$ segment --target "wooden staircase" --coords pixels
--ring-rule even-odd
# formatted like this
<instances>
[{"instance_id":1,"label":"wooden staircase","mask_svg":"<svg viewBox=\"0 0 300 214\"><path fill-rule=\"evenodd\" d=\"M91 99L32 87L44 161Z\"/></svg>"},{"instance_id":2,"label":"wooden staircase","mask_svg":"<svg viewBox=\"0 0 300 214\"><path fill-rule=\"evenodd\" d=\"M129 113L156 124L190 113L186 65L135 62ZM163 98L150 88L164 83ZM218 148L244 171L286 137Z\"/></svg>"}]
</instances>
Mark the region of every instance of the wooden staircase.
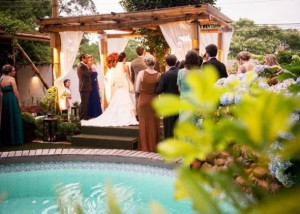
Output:
<instances>
[{"instance_id":1,"label":"wooden staircase","mask_svg":"<svg viewBox=\"0 0 300 214\"><path fill-rule=\"evenodd\" d=\"M72 145L84 147L104 148L107 149L124 149L133 150L137 149L138 144L139 126L110 127L93 127L81 126L81 134L73 136L71 141Z\"/></svg>"}]
</instances>

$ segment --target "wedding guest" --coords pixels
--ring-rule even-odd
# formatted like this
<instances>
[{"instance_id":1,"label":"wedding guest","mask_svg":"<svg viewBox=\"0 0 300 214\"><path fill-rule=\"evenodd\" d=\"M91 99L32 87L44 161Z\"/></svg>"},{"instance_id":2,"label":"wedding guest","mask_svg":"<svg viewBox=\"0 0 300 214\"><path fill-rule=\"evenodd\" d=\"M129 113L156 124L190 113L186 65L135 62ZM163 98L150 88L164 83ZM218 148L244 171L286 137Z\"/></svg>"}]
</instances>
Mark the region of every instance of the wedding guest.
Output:
<instances>
[{"instance_id":1,"label":"wedding guest","mask_svg":"<svg viewBox=\"0 0 300 214\"><path fill-rule=\"evenodd\" d=\"M185 60L183 60L179 62L178 67L179 70L184 68Z\"/></svg>"},{"instance_id":2,"label":"wedding guest","mask_svg":"<svg viewBox=\"0 0 300 214\"><path fill-rule=\"evenodd\" d=\"M8 64L2 67L2 72L5 76L1 79L0 86L2 93L2 115L1 120L0 141L0 145L20 145L24 143L23 124L20 107L20 100L18 91L15 79L16 72L14 67Z\"/></svg>"},{"instance_id":3,"label":"wedding guest","mask_svg":"<svg viewBox=\"0 0 300 214\"><path fill-rule=\"evenodd\" d=\"M219 75L219 78L228 77L227 71L226 70L226 66L216 58L218 51L217 45L211 44L207 46L206 45L205 50L206 50L205 57L209 59L207 61L203 63L203 66L212 65L217 71Z\"/></svg>"},{"instance_id":4,"label":"wedding guest","mask_svg":"<svg viewBox=\"0 0 300 214\"><path fill-rule=\"evenodd\" d=\"M275 69L276 74L277 75L268 80L268 83L271 85L276 85L278 83L278 79L277 76L283 73L284 73L284 71L281 67L277 60L275 55L271 54L267 54L264 58L264 64L267 66L273 67L274 71Z\"/></svg>"},{"instance_id":5,"label":"wedding guest","mask_svg":"<svg viewBox=\"0 0 300 214\"><path fill-rule=\"evenodd\" d=\"M132 60L131 65L131 76L133 84L135 84L138 73L142 70L146 69L147 67L144 61L143 57L145 53L145 51L143 47L142 46L138 46L136 49L136 52L138 56L136 59ZM138 107L138 100L139 94L137 93L135 93L136 107L137 109ZM138 115L137 118L138 120Z\"/></svg>"},{"instance_id":6,"label":"wedding guest","mask_svg":"<svg viewBox=\"0 0 300 214\"><path fill-rule=\"evenodd\" d=\"M159 94L163 93L179 95L177 84L178 68L176 67L177 57L174 55L168 55L165 59L168 68L167 72L166 72L162 74L157 87L156 88L156 93ZM167 138L175 136L173 132L175 124L178 118L178 115L172 115L174 116L165 117L163 118L164 132L164 137Z\"/></svg>"},{"instance_id":7,"label":"wedding guest","mask_svg":"<svg viewBox=\"0 0 300 214\"><path fill-rule=\"evenodd\" d=\"M88 116L89 118L93 118L97 117L102 114L102 110L101 105L99 92L98 73L94 65L94 61L92 56L90 55L89 54L87 62L87 66L90 71L92 71L91 75L91 79L92 89L89 96L88 112Z\"/></svg>"},{"instance_id":8,"label":"wedding guest","mask_svg":"<svg viewBox=\"0 0 300 214\"><path fill-rule=\"evenodd\" d=\"M156 115L155 111L152 106L153 99L157 96L155 92L158 82L160 78L160 73L154 69L156 61L153 55L145 55L144 60L147 67L145 70L140 71L137 77L136 82L135 88L138 93L140 93L138 104L139 128L139 142L138 146L139 150L143 151L152 152L156 152L156 148L157 144L160 140L160 120Z\"/></svg>"},{"instance_id":9,"label":"wedding guest","mask_svg":"<svg viewBox=\"0 0 300 214\"><path fill-rule=\"evenodd\" d=\"M1 128L1 120L2 106L2 93L0 89L0 130ZM1 70L0 77L0 84L2 80L6 75L7 77L7 75L2 73L2 71L4 67L4 65Z\"/></svg>"},{"instance_id":10,"label":"wedding guest","mask_svg":"<svg viewBox=\"0 0 300 214\"><path fill-rule=\"evenodd\" d=\"M136 52L138 56L136 59L132 60L131 65L131 77L134 84L135 82L135 81L139 72L142 70L146 69L147 67L144 61L143 57L145 52L143 47L141 46L139 46L136 48Z\"/></svg>"},{"instance_id":11,"label":"wedding guest","mask_svg":"<svg viewBox=\"0 0 300 214\"><path fill-rule=\"evenodd\" d=\"M88 54L82 54L80 57L80 63L77 68L77 73L79 80L79 88L81 100L80 107L80 119L83 120L87 120L91 118L88 115L89 98L91 90L92 90L91 75L92 71L88 69L87 64L88 58Z\"/></svg>"},{"instance_id":12,"label":"wedding guest","mask_svg":"<svg viewBox=\"0 0 300 214\"><path fill-rule=\"evenodd\" d=\"M237 56L237 60L239 65L238 72L237 71L238 75L240 73L245 73L249 71L253 71L253 70L255 66L255 64L251 62L251 53L250 53L246 51L244 51L240 52Z\"/></svg>"},{"instance_id":13,"label":"wedding guest","mask_svg":"<svg viewBox=\"0 0 300 214\"><path fill-rule=\"evenodd\" d=\"M266 56L265 54L264 60L264 64L270 66L280 66L280 65L277 60L275 55L273 54L267 54Z\"/></svg>"},{"instance_id":14,"label":"wedding guest","mask_svg":"<svg viewBox=\"0 0 300 214\"><path fill-rule=\"evenodd\" d=\"M185 79L188 74L193 69L199 69L199 57L197 52L193 50L189 50L186 55L184 62L185 62L184 67L178 71L177 83L178 89L180 93L180 98L179 99L193 101L189 99L190 86L186 83ZM179 120L181 121L188 120L195 124L197 119L195 116L188 112L180 112L179 116Z\"/></svg>"},{"instance_id":15,"label":"wedding guest","mask_svg":"<svg viewBox=\"0 0 300 214\"><path fill-rule=\"evenodd\" d=\"M65 79L63 82L65 89L64 93L65 95L65 105L69 116L71 114L72 98L70 87L71 83L70 79Z\"/></svg>"}]
</instances>

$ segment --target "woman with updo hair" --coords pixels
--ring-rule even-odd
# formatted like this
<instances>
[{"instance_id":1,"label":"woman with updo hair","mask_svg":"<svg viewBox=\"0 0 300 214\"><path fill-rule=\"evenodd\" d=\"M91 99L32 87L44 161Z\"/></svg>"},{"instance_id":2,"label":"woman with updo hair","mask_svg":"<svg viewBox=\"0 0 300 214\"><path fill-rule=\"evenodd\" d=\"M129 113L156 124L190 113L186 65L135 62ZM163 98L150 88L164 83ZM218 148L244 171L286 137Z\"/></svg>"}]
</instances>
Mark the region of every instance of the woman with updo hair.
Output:
<instances>
[{"instance_id":1,"label":"woman with updo hair","mask_svg":"<svg viewBox=\"0 0 300 214\"><path fill-rule=\"evenodd\" d=\"M246 51L244 51L240 52L237 56L237 60L239 65L238 72L237 71L238 75L240 73L245 73L249 71L253 71L255 66L255 64L250 61L251 57L251 53L250 53Z\"/></svg>"},{"instance_id":2,"label":"woman with updo hair","mask_svg":"<svg viewBox=\"0 0 300 214\"><path fill-rule=\"evenodd\" d=\"M2 94L2 109L0 137L0 145L20 145L24 143L23 124L20 107L20 103L19 95L15 79L16 72L14 67L8 64L2 67L2 73L3 75L0 80L0 86Z\"/></svg>"},{"instance_id":3,"label":"woman with updo hair","mask_svg":"<svg viewBox=\"0 0 300 214\"><path fill-rule=\"evenodd\" d=\"M144 56L144 61L147 67L146 69L139 72L137 77L135 86L136 92L140 94L138 100L138 107L139 129L139 140L138 149L142 151L151 152L156 152L157 145L160 140L160 119L156 115L155 111L152 106L152 101L157 95L155 91L160 78L160 73L154 69L156 61L153 55L148 54Z\"/></svg>"}]
</instances>

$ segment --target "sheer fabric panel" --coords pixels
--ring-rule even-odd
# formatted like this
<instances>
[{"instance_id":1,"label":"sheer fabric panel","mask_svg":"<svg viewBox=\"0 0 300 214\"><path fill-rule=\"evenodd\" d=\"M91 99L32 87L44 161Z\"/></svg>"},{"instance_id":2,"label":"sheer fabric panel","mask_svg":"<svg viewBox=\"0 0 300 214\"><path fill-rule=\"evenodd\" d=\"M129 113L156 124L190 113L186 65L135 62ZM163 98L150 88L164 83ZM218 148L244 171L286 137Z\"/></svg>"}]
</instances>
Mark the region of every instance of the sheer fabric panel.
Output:
<instances>
[{"instance_id":1,"label":"sheer fabric panel","mask_svg":"<svg viewBox=\"0 0 300 214\"><path fill-rule=\"evenodd\" d=\"M75 100L80 100L80 95L78 99L77 94L79 95L78 89L78 82L77 73L73 71L75 70L73 68L73 64L76 58L81 41L83 36L83 32L60 32L61 42L61 53L60 57L61 69L61 76L55 80L54 85L58 88L58 92L59 98L64 91L64 87L63 80L69 78L67 79L72 79L71 80L72 102L77 101ZM59 101L61 109L65 109L65 102L63 99L59 99Z\"/></svg>"},{"instance_id":2,"label":"sheer fabric panel","mask_svg":"<svg viewBox=\"0 0 300 214\"><path fill-rule=\"evenodd\" d=\"M192 38L191 34L192 30L192 25L189 24L185 22L174 22L176 23L172 23L160 25L160 28L166 40L172 51L180 61L185 59L185 54L186 56L187 51L192 49Z\"/></svg>"}]
</instances>

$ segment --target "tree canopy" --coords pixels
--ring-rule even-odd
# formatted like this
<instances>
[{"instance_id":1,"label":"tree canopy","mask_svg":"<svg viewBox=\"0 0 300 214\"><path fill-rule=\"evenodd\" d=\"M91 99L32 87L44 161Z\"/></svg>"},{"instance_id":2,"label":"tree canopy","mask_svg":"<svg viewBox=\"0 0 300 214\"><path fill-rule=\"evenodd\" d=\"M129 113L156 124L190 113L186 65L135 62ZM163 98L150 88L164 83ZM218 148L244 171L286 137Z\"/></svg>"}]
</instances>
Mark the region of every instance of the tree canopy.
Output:
<instances>
[{"instance_id":1,"label":"tree canopy","mask_svg":"<svg viewBox=\"0 0 300 214\"><path fill-rule=\"evenodd\" d=\"M8 34L14 36L17 32L32 31L32 32L37 31L38 27L35 21L40 17L50 17L52 13L51 0L35 0L31 1L25 0L6 0L5 4L1 4L0 9L0 29L5 31ZM66 16L75 15L79 15L96 14L96 8L93 0L59 0L59 14ZM51 52L49 44L45 43L28 41L17 41L23 48L27 53L35 64L40 64L51 63ZM1 48L0 54L2 59L4 57L12 57L16 56L16 61L20 64L26 63L22 57L15 53L11 53L11 51L3 50L9 48L6 44L5 48ZM3 62L12 61L10 60L3 60Z\"/></svg>"},{"instance_id":2,"label":"tree canopy","mask_svg":"<svg viewBox=\"0 0 300 214\"><path fill-rule=\"evenodd\" d=\"M125 10L129 12L146 10L162 8L174 7L178 6L193 5L208 3L214 5L217 0L180 0L176 1L172 0L120 0L119 3ZM142 40L142 44L148 48L151 53L155 53L158 62L161 66L164 59L165 54L169 47L160 29L152 30L143 28L138 30L138 34L139 33L145 37Z\"/></svg>"},{"instance_id":3,"label":"tree canopy","mask_svg":"<svg viewBox=\"0 0 300 214\"><path fill-rule=\"evenodd\" d=\"M217 0L176 0L178 1L170 0L120 0L119 2L122 7L127 11L138 11L154 9L164 8L180 6L192 5L210 3L208 4L214 5L216 1Z\"/></svg>"},{"instance_id":4,"label":"tree canopy","mask_svg":"<svg viewBox=\"0 0 300 214\"><path fill-rule=\"evenodd\" d=\"M296 30L285 30L280 28L276 26L260 26L255 24L254 21L247 19L241 19L236 22L232 24L234 30L234 34L231 42L230 51L230 56L234 57L241 51L248 51L256 55L260 55L271 54L275 53L279 51L288 49L296 52L300 50L300 32Z\"/></svg>"}]
</instances>

